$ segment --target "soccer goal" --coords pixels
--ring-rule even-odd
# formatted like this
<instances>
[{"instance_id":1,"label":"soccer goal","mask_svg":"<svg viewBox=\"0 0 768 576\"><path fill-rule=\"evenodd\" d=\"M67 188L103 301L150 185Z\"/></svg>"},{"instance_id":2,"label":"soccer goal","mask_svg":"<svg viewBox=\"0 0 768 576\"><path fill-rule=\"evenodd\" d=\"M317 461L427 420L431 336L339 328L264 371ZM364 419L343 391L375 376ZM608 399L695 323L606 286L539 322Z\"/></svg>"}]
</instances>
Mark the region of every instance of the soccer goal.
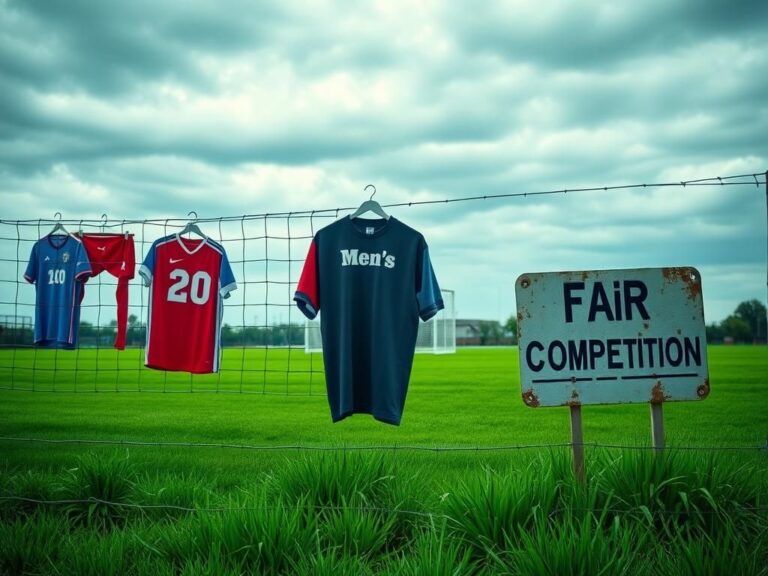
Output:
<instances>
[{"instance_id":1,"label":"soccer goal","mask_svg":"<svg viewBox=\"0 0 768 576\"><path fill-rule=\"evenodd\" d=\"M455 294L453 290L440 289L446 307L427 322L420 322L417 337L415 352L420 353L445 354L455 353L456 349L455 310ZM322 342L320 328L320 314L316 319L311 321L307 320L305 326L305 353L322 352Z\"/></svg>"}]
</instances>

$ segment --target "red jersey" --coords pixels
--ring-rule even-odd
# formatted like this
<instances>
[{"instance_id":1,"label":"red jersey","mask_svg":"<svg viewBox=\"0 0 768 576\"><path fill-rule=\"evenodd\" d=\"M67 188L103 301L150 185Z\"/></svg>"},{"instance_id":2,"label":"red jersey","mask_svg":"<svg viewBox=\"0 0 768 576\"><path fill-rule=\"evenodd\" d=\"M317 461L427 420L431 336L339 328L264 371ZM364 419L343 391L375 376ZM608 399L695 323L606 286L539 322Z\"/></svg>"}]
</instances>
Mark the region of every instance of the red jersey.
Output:
<instances>
[{"instance_id":1,"label":"red jersey","mask_svg":"<svg viewBox=\"0 0 768 576\"><path fill-rule=\"evenodd\" d=\"M198 373L217 372L219 368L220 336L223 302L237 286L226 254L222 246L210 239L187 239L177 235L171 235L155 240L139 271L150 291L145 364L150 368Z\"/></svg>"}]
</instances>

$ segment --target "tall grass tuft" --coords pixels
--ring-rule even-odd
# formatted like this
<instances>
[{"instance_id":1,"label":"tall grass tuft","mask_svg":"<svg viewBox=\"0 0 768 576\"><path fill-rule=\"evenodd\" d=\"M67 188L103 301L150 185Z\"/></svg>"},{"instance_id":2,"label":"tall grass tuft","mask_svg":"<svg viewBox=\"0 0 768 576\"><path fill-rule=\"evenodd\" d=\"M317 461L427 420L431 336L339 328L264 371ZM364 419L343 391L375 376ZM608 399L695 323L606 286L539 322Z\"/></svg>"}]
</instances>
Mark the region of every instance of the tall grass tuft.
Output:
<instances>
[{"instance_id":1,"label":"tall grass tuft","mask_svg":"<svg viewBox=\"0 0 768 576\"><path fill-rule=\"evenodd\" d=\"M0 522L0 574L5 575L30 574L47 573L50 566L55 565L61 552L61 542L67 530L67 525L61 518L45 514L39 514L34 516L7 522Z\"/></svg>"},{"instance_id":2,"label":"tall grass tuft","mask_svg":"<svg viewBox=\"0 0 768 576\"><path fill-rule=\"evenodd\" d=\"M319 519L319 530L320 542L326 549L335 550L341 555L369 558L373 557L381 552L392 538L392 534L397 518L395 514L378 509L371 509L343 506L338 508L322 510Z\"/></svg>"},{"instance_id":3,"label":"tall grass tuft","mask_svg":"<svg viewBox=\"0 0 768 576\"><path fill-rule=\"evenodd\" d=\"M65 512L73 525L85 525L101 529L107 529L123 523L131 513L131 509L123 505L133 503L134 491L137 475L134 468L127 455L123 457L88 453L78 459L77 466L66 471L59 488L61 498L79 501L65 505Z\"/></svg>"},{"instance_id":4,"label":"tall grass tuft","mask_svg":"<svg viewBox=\"0 0 768 576\"><path fill-rule=\"evenodd\" d=\"M185 473L170 474L150 476L144 476L137 481L134 492L136 499L144 506L148 506L142 511L145 516L156 520L181 518L188 515L198 508L212 508L222 505L221 498L212 492L209 484L204 478Z\"/></svg>"},{"instance_id":5,"label":"tall grass tuft","mask_svg":"<svg viewBox=\"0 0 768 576\"><path fill-rule=\"evenodd\" d=\"M280 573L286 571L291 559L297 558L301 552L315 548L317 528L315 522L308 518L301 502L297 505L286 505L278 499L270 504L254 503L253 507L191 516L167 523L155 532L154 542L144 544L148 551L173 564L179 570L191 562L219 564L223 562L227 570L234 570L246 573Z\"/></svg>"},{"instance_id":6,"label":"tall grass tuft","mask_svg":"<svg viewBox=\"0 0 768 576\"><path fill-rule=\"evenodd\" d=\"M443 500L443 511L448 517L448 527L454 534L474 548L476 555L481 557L492 551L502 549L510 538L515 538L520 531L531 526L537 518L545 517L557 508L563 484L554 476L549 460L545 458L536 459L525 469L500 473L487 469L482 477L460 482L454 492L446 494Z\"/></svg>"},{"instance_id":7,"label":"tall grass tuft","mask_svg":"<svg viewBox=\"0 0 768 576\"><path fill-rule=\"evenodd\" d=\"M0 502L0 519L6 517L12 519L20 515L29 516L44 508L43 502L54 499L55 489L55 477L38 471L29 470L24 472L9 475L5 482L1 493L27 499L25 500L8 500Z\"/></svg>"},{"instance_id":8,"label":"tall grass tuft","mask_svg":"<svg viewBox=\"0 0 768 576\"><path fill-rule=\"evenodd\" d=\"M744 465L738 466L719 455L700 455L695 453L667 450L660 453L649 451L626 452L603 461L602 470L592 478L602 493L614 495L613 507L642 516L662 537L674 539L680 531L702 530L708 534L717 534L733 518L740 518L748 527L758 521L753 511L759 507L766 485L762 475L756 466Z\"/></svg>"},{"instance_id":9,"label":"tall grass tuft","mask_svg":"<svg viewBox=\"0 0 768 576\"><path fill-rule=\"evenodd\" d=\"M423 530L410 547L403 550L389 561L382 572L394 576L468 576L477 574L478 566L476 562L472 560L472 550L458 541L450 537L444 522L439 526L432 525L427 529Z\"/></svg>"},{"instance_id":10,"label":"tall grass tuft","mask_svg":"<svg viewBox=\"0 0 768 576\"><path fill-rule=\"evenodd\" d=\"M702 531L680 535L669 543L664 551L660 551L655 573L664 576L720 576L726 574L734 575L768 576L768 529L764 528L761 532L751 537L743 532L732 522L726 521L721 527L717 534L708 534Z\"/></svg>"},{"instance_id":11,"label":"tall grass tuft","mask_svg":"<svg viewBox=\"0 0 768 576\"><path fill-rule=\"evenodd\" d=\"M289 503L302 500L320 507L338 507L348 504L387 507L393 505L392 498L396 476L393 463L381 454L344 453L338 454L311 454L295 460L290 460L277 476L269 477L267 483L272 492L284 496Z\"/></svg>"},{"instance_id":12,"label":"tall grass tuft","mask_svg":"<svg viewBox=\"0 0 768 576\"><path fill-rule=\"evenodd\" d=\"M66 554L62 555L60 563L53 566L53 574L76 574L80 576L120 576L129 572L132 566L131 541L130 535L119 530L114 530L106 534L96 531L87 529L71 532L66 542Z\"/></svg>"},{"instance_id":13,"label":"tall grass tuft","mask_svg":"<svg viewBox=\"0 0 768 576\"><path fill-rule=\"evenodd\" d=\"M650 540L648 531L642 526L627 524L615 516L606 529L603 514L582 516L565 516L554 522L548 522L543 518L529 529L520 528L518 537L508 537L506 549L502 553L492 555L496 563L493 573L530 574L587 574L597 576L614 576L650 573L644 554Z\"/></svg>"},{"instance_id":14,"label":"tall grass tuft","mask_svg":"<svg viewBox=\"0 0 768 576\"><path fill-rule=\"evenodd\" d=\"M333 551L312 553L301 551L297 559L290 559L290 569L288 573L305 576L366 576L374 574L364 559L354 556L340 556Z\"/></svg>"}]
</instances>

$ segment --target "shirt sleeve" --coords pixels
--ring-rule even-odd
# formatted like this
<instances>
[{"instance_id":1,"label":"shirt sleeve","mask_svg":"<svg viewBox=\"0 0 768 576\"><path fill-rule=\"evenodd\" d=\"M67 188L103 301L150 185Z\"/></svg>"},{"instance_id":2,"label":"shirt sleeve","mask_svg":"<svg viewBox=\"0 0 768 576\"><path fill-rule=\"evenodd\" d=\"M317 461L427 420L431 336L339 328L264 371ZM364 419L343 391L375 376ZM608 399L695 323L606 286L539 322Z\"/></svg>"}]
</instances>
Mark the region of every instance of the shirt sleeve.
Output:
<instances>
[{"instance_id":1,"label":"shirt sleeve","mask_svg":"<svg viewBox=\"0 0 768 576\"><path fill-rule=\"evenodd\" d=\"M420 280L418 288L417 297L419 311L419 315L423 321L427 321L444 308L444 304L439 286L430 260L428 247L425 242L423 247L421 261Z\"/></svg>"},{"instance_id":2,"label":"shirt sleeve","mask_svg":"<svg viewBox=\"0 0 768 576\"><path fill-rule=\"evenodd\" d=\"M84 245L79 239L76 254L75 279L85 282L92 274L92 267Z\"/></svg>"},{"instance_id":3,"label":"shirt sleeve","mask_svg":"<svg viewBox=\"0 0 768 576\"><path fill-rule=\"evenodd\" d=\"M150 286L152 283L155 265L156 255L156 249L157 241L155 241L150 248L142 264L139 269L139 275L143 278L145 286Z\"/></svg>"},{"instance_id":4,"label":"shirt sleeve","mask_svg":"<svg viewBox=\"0 0 768 576\"><path fill-rule=\"evenodd\" d=\"M222 252L219 277L220 281L220 287L219 291L223 299L224 298L229 298L231 292L237 289L236 281L227 256L226 252Z\"/></svg>"},{"instance_id":5,"label":"shirt sleeve","mask_svg":"<svg viewBox=\"0 0 768 576\"><path fill-rule=\"evenodd\" d=\"M293 298L301 312L310 320L316 317L320 309L319 281L317 255L317 241L315 237L312 242L309 249L298 285Z\"/></svg>"},{"instance_id":6,"label":"shirt sleeve","mask_svg":"<svg viewBox=\"0 0 768 576\"><path fill-rule=\"evenodd\" d=\"M30 283L34 283L37 279L38 257L38 243L36 242L33 247L30 256L24 275L25 280Z\"/></svg>"}]
</instances>

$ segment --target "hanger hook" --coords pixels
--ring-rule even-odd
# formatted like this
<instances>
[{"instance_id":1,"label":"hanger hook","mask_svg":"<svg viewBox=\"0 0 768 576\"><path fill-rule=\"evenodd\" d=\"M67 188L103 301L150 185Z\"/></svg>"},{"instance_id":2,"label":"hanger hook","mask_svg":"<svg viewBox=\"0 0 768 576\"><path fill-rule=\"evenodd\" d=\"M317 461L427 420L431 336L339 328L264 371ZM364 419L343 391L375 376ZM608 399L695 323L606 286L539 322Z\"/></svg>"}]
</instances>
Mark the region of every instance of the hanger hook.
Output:
<instances>
[{"instance_id":1,"label":"hanger hook","mask_svg":"<svg viewBox=\"0 0 768 576\"><path fill-rule=\"evenodd\" d=\"M194 219L196 220L198 219L198 215L197 215L196 211L192 210L193 211L188 212L188 216L192 216L190 215L194 214Z\"/></svg>"},{"instance_id":2,"label":"hanger hook","mask_svg":"<svg viewBox=\"0 0 768 576\"><path fill-rule=\"evenodd\" d=\"M368 188L373 188L373 192L369 200L372 200L376 193L376 189L374 185L372 184L368 184L364 189L364 191L367 191Z\"/></svg>"},{"instance_id":3,"label":"hanger hook","mask_svg":"<svg viewBox=\"0 0 768 576\"><path fill-rule=\"evenodd\" d=\"M106 213L103 213L101 216L102 222L102 226L103 228L106 224L108 220L108 217Z\"/></svg>"},{"instance_id":4,"label":"hanger hook","mask_svg":"<svg viewBox=\"0 0 768 576\"><path fill-rule=\"evenodd\" d=\"M54 214L54 218L57 222L61 221L62 216L61 212L58 212L58 211ZM58 217L58 218L55 217L59 216Z\"/></svg>"}]
</instances>

